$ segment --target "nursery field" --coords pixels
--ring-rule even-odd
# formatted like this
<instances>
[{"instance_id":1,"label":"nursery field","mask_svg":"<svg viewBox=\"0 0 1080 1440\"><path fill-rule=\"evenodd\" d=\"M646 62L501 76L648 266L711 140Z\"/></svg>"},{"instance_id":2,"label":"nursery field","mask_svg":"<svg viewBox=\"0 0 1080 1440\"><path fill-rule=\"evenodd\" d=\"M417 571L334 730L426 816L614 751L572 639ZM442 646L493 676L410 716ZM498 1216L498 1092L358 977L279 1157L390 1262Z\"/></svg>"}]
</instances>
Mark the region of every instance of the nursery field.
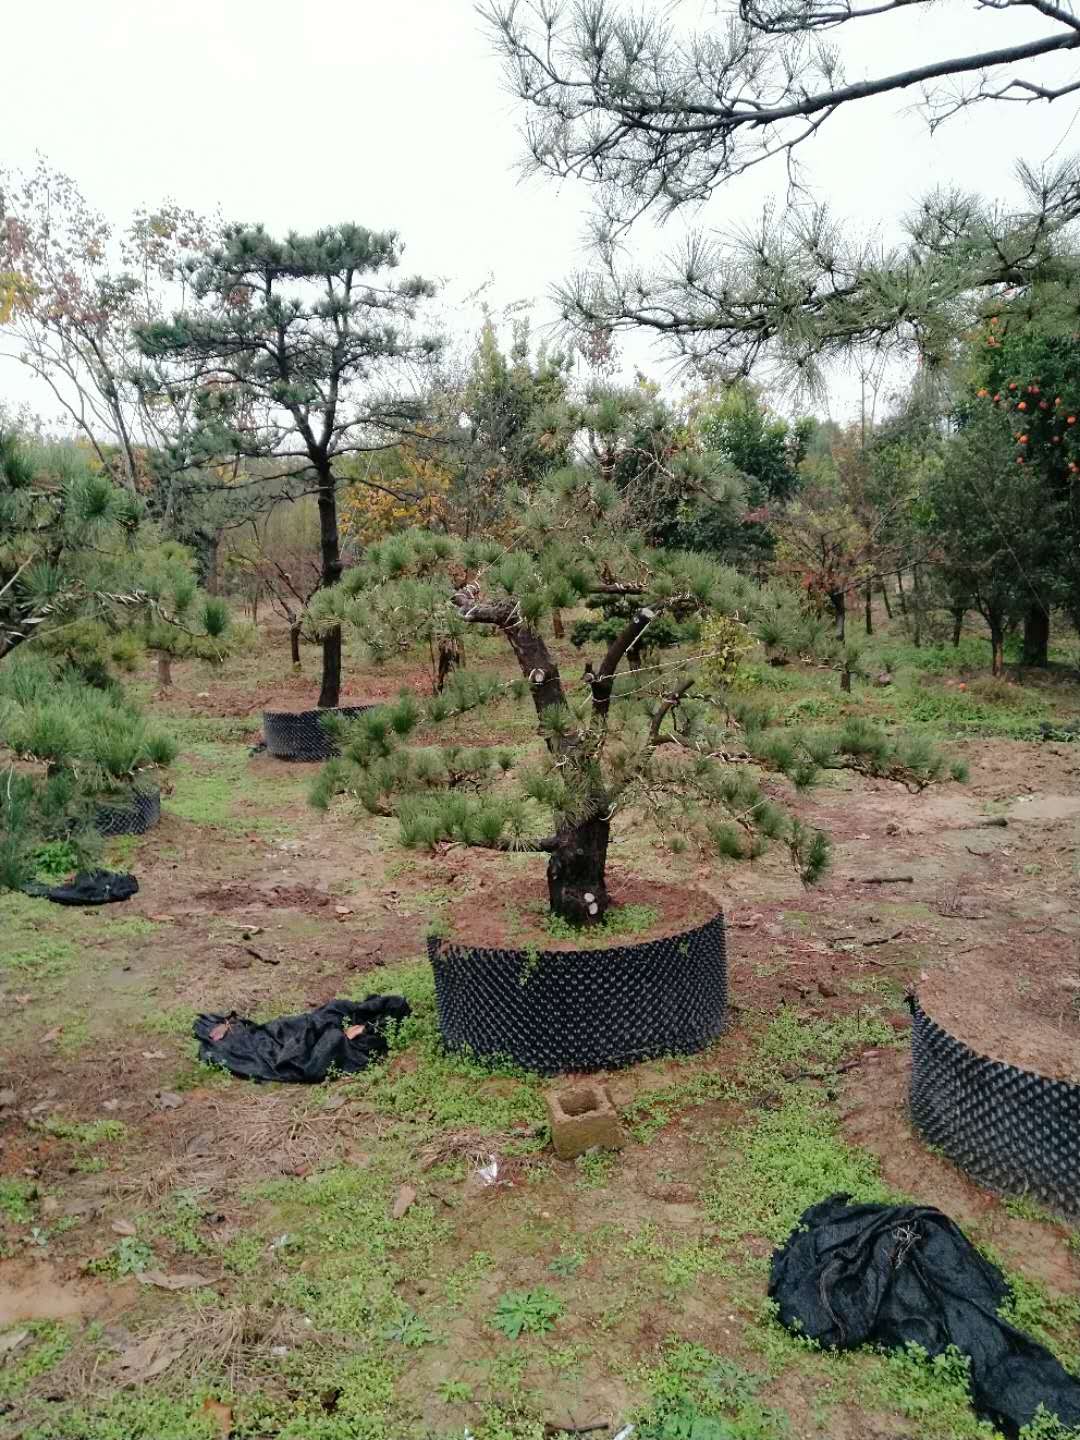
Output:
<instances>
[{"instance_id":1,"label":"nursery field","mask_svg":"<svg viewBox=\"0 0 1080 1440\"><path fill-rule=\"evenodd\" d=\"M848 695L831 669L750 665L755 690L791 725L861 715L929 737L969 774L919 791L840 769L793 802L798 815L832 834L833 864L820 884L806 889L779 850L741 866L674 852L647 827L624 823L611 852L611 893L637 899L629 879L703 889L728 916L731 1026L704 1054L643 1064L606 1077L629 1138L625 1149L560 1163L548 1147L543 1079L483 1069L440 1052L424 936L462 906L528 932L543 922L544 857L438 847L435 853L402 850L396 821L370 818L337 801L325 815L307 801L316 769L253 754L262 706L315 704L310 677L288 678L285 636L272 630L220 672L178 661L171 693L156 697L150 663L133 688L180 742L156 830L107 843L106 862L136 874L141 890L130 902L79 912L9 892L0 901L0 1438L13 1440L536 1440L568 1434L659 1440L993 1436L969 1406L963 1361L904 1353L826 1354L800 1342L772 1319L766 1296L769 1256L808 1205L838 1191L874 1201L895 1196L941 1207L1010 1276L1009 1315L1080 1374L1080 1234L1025 1199L998 1200L916 1139L907 1112L910 986L947 964L972 971L972 993L1010 1007L1037 1006L1068 1044L1080 1045L1080 745L1067 738L1080 704L1075 662L1013 683L989 678L986 639L918 649L884 632L867 644L867 673L892 672L892 685L856 682ZM263 1019L369 993L403 993L413 1007L382 1065L314 1087L256 1086L198 1064L190 1028L196 1013L233 1011ZM440 741L538 747L531 709L506 700L447 724ZM344 705L427 684L421 659L372 671L347 654ZM470 668L506 668L505 644L470 638ZM563 642L562 673L577 677L583 656ZM630 933L652 922L636 903L621 918Z\"/></svg>"}]
</instances>

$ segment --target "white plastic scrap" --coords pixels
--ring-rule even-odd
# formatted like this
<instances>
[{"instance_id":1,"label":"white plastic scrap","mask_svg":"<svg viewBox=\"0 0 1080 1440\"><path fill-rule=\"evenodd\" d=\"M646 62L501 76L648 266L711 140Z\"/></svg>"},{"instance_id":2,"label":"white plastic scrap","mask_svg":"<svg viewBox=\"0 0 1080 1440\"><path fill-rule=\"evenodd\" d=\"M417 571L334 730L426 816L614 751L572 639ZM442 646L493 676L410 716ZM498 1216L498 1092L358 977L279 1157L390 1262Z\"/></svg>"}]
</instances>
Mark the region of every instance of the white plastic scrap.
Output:
<instances>
[{"instance_id":1,"label":"white plastic scrap","mask_svg":"<svg viewBox=\"0 0 1080 1440\"><path fill-rule=\"evenodd\" d=\"M617 1433L612 1440L630 1440L630 1438L635 1432L636 1427L632 1424L628 1424L621 1429Z\"/></svg>"},{"instance_id":2,"label":"white plastic scrap","mask_svg":"<svg viewBox=\"0 0 1080 1440\"><path fill-rule=\"evenodd\" d=\"M496 1183L498 1179L499 1169L497 1156L490 1154L487 1163L479 1167L473 1172L474 1176L481 1185L488 1186Z\"/></svg>"}]
</instances>

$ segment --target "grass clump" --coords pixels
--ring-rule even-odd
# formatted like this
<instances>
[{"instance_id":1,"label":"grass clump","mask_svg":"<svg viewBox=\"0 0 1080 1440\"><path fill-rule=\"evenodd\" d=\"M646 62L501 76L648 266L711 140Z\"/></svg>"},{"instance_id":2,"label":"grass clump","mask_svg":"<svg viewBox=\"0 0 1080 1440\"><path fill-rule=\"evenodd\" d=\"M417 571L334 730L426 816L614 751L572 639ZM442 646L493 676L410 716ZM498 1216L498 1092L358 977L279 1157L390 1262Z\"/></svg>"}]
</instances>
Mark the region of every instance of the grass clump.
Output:
<instances>
[{"instance_id":1,"label":"grass clump","mask_svg":"<svg viewBox=\"0 0 1080 1440\"><path fill-rule=\"evenodd\" d=\"M631 904L620 906L612 906L604 917L601 924L587 928L574 926L552 912L545 913L543 924L548 934L557 940L572 941L584 949L597 948L608 944L618 937L642 934L648 931L655 923L658 917L657 908L648 905Z\"/></svg>"},{"instance_id":2,"label":"grass clump","mask_svg":"<svg viewBox=\"0 0 1080 1440\"><path fill-rule=\"evenodd\" d=\"M56 1321L33 1321L19 1327L30 1332L29 1343L18 1348L0 1368L0 1401L9 1401L20 1395L33 1381L49 1372L66 1355L71 1343L67 1330Z\"/></svg>"},{"instance_id":3,"label":"grass clump","mask_svg":"<svg viewBox=\"0 0 1080 1440\"><path fill-rule=\"evenodd\" d=\"M25 1225L32 1223L34 1217L33 1204L37 1193L35 1185L31 1181L10 1177L0 1177L0 1216L14 1224Z\"/></svg>"},{"instance_id":4,"label":"grass clump","mask_svg":"<svg viewBox=\"0 0 1080 1440\"><path fill-rule=\"evenodd\" d=\"M123 1122L115 1120L102 1120L90 1122L69 1121L57 1116L52 1116L41 1123L41 1129L55 1138L69 1142L81 1149L89 1149L98 1145L118 1142L124 1138L127 1129Z\"/></svg>"}]
</instances>

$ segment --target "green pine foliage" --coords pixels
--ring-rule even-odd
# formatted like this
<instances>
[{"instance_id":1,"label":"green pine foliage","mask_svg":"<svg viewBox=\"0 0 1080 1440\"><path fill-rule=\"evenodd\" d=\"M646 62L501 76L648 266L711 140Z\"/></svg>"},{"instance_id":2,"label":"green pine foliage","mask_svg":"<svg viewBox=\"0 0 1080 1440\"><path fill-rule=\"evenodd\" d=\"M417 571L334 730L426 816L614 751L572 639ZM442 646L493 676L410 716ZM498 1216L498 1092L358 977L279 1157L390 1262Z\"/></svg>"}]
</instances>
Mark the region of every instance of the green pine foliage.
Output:
<instances>
[{"instance_id":1,"label":"green pine foliage","mask_svg":"<svg viewBox=\"0 0 1080 1440\"><path fill-rule=\"evenodd\" d=\"M416 640L416 616L442 613L447 626L485 625L504 636L523 673L508 682L457 673L443 694L423 705L411 695L336 727L341 754L324 768L313 790L313 802L326 807L335 795L350 794L368 813L397 817L403 844L426 849L448 839L481 848L553 851L562 837L597 820L647 814L679 849L690 839L723 860L752 860L772 844L782 845L807 884L819 878L829 861L828 840L762 791L762 771L784 775L796 791L812 784L822 767L845 766L891 776L918 787L942 775L944 762L932 753L887 738L867 726L851 724L837 734L799 733L778 727L769 710L717 683L703 686L693 665L677 662L620 670L629 645L660 619L708 625L725 616L741 627L760 625L776 641L790 639L784 620L805 618L777 592L766 592L706 555L652 548L629 526L626 500L595 466L559 470L512 504L517 530L509 544L406 531L368 548L361 563L312 603L314 624L350 626L375 651ZM495 747L439 746L428 738L438 723L509 694L534 703L542 746L523 759ZM623 621L607 639L608 651L578 683L563 682L543 636L553 609L616 596Z\"/></svg>"},{"instance_id":2,"label":"green pine foliage","mask_svg":"<svg viewBox=\"0 0 1080 1440\"><path fill-rule=\"evenodd\" d=\"M20 885L33 876L38 846L55 841L69 843L76 860L94 852L88 824L99 799L122 791L175 758L175 743L128 702L117 679L148 648L220 660L229 645L229 615L223 603L199 594L189 554L180 546L159 542L136 496L96 469L89 451L76 445L37 445L0 433L0 755L4 769L0 810L0 886Z\"/></svg>"}]
</instances>

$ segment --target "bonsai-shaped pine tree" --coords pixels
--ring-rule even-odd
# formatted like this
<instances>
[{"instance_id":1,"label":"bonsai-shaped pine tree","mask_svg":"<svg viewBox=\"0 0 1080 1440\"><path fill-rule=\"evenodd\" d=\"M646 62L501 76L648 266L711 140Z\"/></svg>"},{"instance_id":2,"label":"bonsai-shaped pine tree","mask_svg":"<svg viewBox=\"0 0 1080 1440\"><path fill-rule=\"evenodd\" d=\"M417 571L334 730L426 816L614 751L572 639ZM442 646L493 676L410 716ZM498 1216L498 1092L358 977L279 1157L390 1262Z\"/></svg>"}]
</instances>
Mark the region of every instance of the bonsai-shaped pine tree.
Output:
<instances>
[{"instance_id":1,"label":"bonsai-shaped pine tree","mask_svg":"<svg viewBox=\"0 0 1080 1440\"><path fill-rule=\"evenodd\" d=\"M514 765L507 753L411 746L406 743L423 717L437 721L507 692L497 681L457 675L425 714L410 696L338 728L341 756L325 768L313 798L324 805L335 792L350 791L373 813L398 815L405 844L430 845L447 838L494 849L545 852L550 903L554 914L577 926L601 923L610 904L606 881L609 838L616 815L638 805L683 835L692 830L725 856L756 857L771 838L785 844L804 881L816 880L827 862L827 840L764 796L750 767L724 759L727 724L722 708L691 696L695 676L676 664L666 671L619 675L627 652L660 616L750 612L755 589L738 574L698 555L652 549L628 527L627 507L612 484L586 467L557 472L530 497L513 496L518 523L512 544L470 543L414 531L375 545L337 587L317 597L322 625L352 623L363 636L377 607L379 625L389 624L397 608L408 615L417 590L440 585L447 608L463 624L489 627L504 638L521 672L513 692L531 698L544 744L544 756L517 773L513 787L500 777ZM634 596L636 610L575 687L564 682L543 633L551 611L605 595ZM790 749L774 761L800 785L809 783L816 767L809 755Z\"/></svg>"},{"instance_id":2,"label":"bonsai-shaped pine tree","mask_svg":"<svg viewBox=\"0 0 1080 1440\"><path fill-rule=\"evenodd\" d=\"M415 406L405 397L375 391L435 356L440 348L435 338L412 336L401 327L415 315L416 302L433 288L421 279L392 280L402 250L396 235L347 224L278 241L259 226L229 226L221 243L190 264L190 279L200 306L177 315L171 323L150 323L139 331L139 344L169 386L189 386L198 391L197 425L178 447L177 468L231 461L276 461L260 467L253 483L306 482L318 503L322 585L332 586L342 574L337 497L340 459L387 446L416 422ZM336 707L341 690L341 635L332 626L324 633L320 707Z\"/></svg>"},{"instance_id":3,"label":"bonsai-shaped pine tree","mask_svg":"<svg viewBox=\"0 0 1080 1440\"><path fill-rule=\"evenodd\" d=\"M168 572L177 586L183 581L183 551L156 545L152 531L143 532L139 500L100 471L82 446L30 446L12 434L0 434L0 741L7 753L0 793L0 886L20 884L33 873L35 848L44 840L68 837L78 853L82 828L97 797L130 783L146 770L168 763L176 752L172 740L155 730L124 697L115 673L131 666L148 636L158 635L162 643L221 649L227 616L219 602L202 602L189 579L182 615L174 613L159 579Z\"/></svg>"}]
</instances>

